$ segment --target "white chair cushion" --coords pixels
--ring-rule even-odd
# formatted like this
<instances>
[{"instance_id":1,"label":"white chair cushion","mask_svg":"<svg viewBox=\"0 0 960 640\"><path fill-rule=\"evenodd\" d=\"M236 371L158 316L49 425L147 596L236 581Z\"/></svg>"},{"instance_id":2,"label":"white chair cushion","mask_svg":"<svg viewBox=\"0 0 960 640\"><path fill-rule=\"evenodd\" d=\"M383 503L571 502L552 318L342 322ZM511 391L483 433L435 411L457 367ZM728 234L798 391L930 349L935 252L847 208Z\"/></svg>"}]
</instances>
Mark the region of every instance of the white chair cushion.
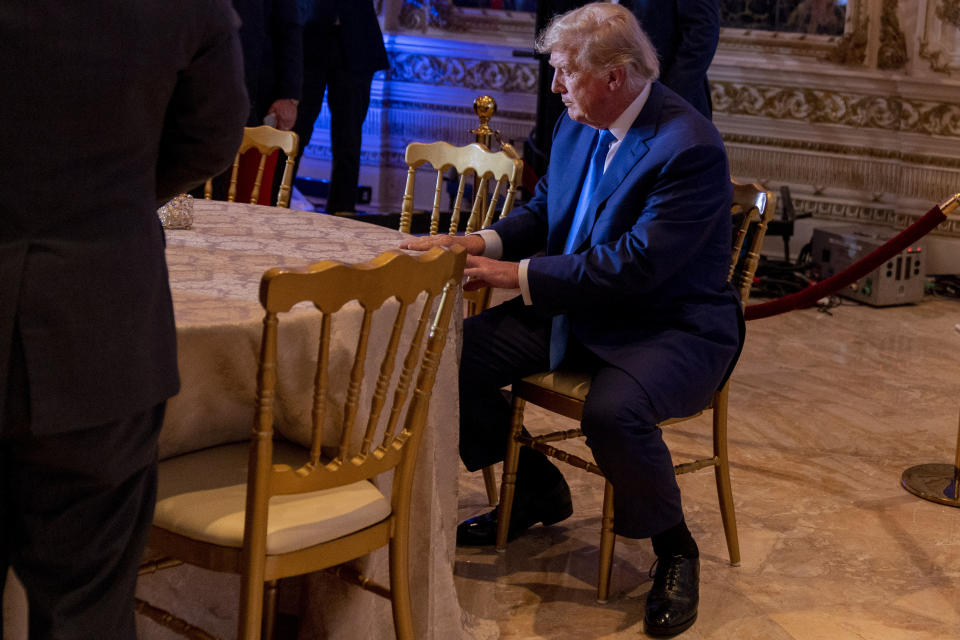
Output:
<instances>
[{"instance_id":1,"label":"white chair cushion","mask_svg":"<svg viewBox=\"0 0 960 640\"><path fill-rule=\"evenodd\" d=\"M591 376L587 374L569 370L557 369L552 371L539 373L524 377L523 381L584 402L590 389Z\"/></svg>"},{"instance_id":2,"label":"white chair cushion","mask_svg":"<svg viewBox=\"0 0 960 640\"><path fill-rule=\"evenodd\" d=\"M211 448L162 461L159 466L158 498L154 518L154 526L194 539L224 546L240 548L243 542L249 443L239 443ZM357 531L381 521L391 514L390 501L369 481L360 481L345 486L303 494L273 497L270 502L266 549L268 554L279 554L309 547ZM298 466L306 460L305 450L279 441L274 448L274 462Z\"/></svg>"}]
</instances>

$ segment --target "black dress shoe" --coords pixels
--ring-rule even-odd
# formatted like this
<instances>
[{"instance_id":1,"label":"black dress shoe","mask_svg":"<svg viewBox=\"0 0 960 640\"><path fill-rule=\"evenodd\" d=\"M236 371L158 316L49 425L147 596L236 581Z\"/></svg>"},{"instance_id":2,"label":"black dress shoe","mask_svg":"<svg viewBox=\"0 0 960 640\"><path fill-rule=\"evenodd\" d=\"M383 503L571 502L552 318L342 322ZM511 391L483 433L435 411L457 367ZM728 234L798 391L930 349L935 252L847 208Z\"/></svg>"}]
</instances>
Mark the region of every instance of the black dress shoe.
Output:
<instances>
[{"instance_id":1,"label":"black dress shoe","mask_svg":"<svg viewBox=\"0 0 960 640\"><path fill-rule=\"evenodd\" d=\"M545 526L552 525L569 517L573 512L571 497L567 483L562 480L545 494L533 495L515 498L511 514L511 521L508 533L508 540L513 540L533 525L541 523ZM463 546L481 546L494 545L496 541L499 507L491 511L469 519L459 524L457 528L457 544Z\"/></svg>"},{"instance_id":2,"label":"black dress shoe","mask_svg":"<svg viewBox=\"0 0 960 640\"><path fill-rule=\"evenodd\" d=\"M652 588L647 598L645 612L645 630L648 635L659 637L669 637L680 633L692 626L697 617L699 597L699 558L688 558L680 555L658 558Z\"/></svg>"}]
</instances>

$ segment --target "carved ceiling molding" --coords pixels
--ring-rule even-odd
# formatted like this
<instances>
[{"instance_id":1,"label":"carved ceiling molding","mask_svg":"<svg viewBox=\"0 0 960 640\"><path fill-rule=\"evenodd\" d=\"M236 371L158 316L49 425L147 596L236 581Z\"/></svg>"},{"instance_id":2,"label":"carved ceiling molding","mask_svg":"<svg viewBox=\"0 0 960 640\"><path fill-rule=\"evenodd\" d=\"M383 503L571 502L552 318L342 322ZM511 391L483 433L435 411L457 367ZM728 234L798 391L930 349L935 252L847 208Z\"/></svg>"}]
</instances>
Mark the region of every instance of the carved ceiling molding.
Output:
<instances>
[{"instance_id":1,"label":"carved ceiling molding","mask_svg":"<svg viewBox=\"0 0 960 640\"><path fill-rule=\"evenodd\" d=\"M533 62L510 62L459 57L399 52L389 52L390 66L386 79L390 81L410 82L440 86L450 86L481 91L492 91L512 93L536 93L538 66Z\"/></svg>"},{"instance_id":2,"label":"carved ceiling molding","mask_svg":"<svg viewBox=\"0 0 960 640\"><path fill-rule=\"evenodd\" d=\"M767 85L748 85L722 81L711 81L714 112L731 115L745 115L818 124L842 125L860 129L867 128L908 132L956 138L960 136L960 104L905 99L898 96L883 96Z\"/></svg>"}]
</instances>

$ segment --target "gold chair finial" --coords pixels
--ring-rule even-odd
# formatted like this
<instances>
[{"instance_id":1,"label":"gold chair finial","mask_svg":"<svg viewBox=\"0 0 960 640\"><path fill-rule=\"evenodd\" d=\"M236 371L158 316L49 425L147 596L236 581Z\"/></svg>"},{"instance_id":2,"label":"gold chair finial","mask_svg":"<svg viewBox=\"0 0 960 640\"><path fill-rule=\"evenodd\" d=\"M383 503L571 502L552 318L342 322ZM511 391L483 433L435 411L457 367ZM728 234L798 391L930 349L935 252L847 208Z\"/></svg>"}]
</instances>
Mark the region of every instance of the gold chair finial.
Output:
<instances>
[{"instance_id":1,"label":"gold chair finial","mask_svg":"<svg viewBox=\"0 0 960 640\"><path fill-rule=\"evenodd\" d=\"M492 139L495 135L499 140L499 131L492 130L489 124L489 120L497 113L497 105L495 99L487 94L476 98L473 103L473 108L480 121L479 127L470 131L476 136L476 141L490 148Z\"/></svg>"}]
</instances>

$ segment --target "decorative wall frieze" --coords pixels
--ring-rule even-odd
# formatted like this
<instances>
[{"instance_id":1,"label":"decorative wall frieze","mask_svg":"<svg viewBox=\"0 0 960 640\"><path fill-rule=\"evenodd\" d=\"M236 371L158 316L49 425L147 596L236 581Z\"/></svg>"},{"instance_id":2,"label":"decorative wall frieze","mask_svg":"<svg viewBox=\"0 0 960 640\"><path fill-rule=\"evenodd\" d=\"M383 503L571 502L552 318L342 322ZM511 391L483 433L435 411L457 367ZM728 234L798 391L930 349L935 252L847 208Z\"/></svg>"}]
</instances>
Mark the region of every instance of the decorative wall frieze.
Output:
<instances>
[{"instance_id":1,"label":"decorative wall frieze","mask_svg":"<svg viewBox=\"0 0 960 640\"><path fill-rule=\"evenodd\" d=\"M816 200L800 197L791 197L795 209L800 212L812 214L813 218L835 220L853 223L867 223L894 226L898 221L895 209L888 207L842 202L837 202L826 200Z\"/></svg>"},{"instance_id":2,"label":"decorative wall frieze","mask_svg":"<svg viewBox=\"0 0 960 640\"><path fill-rule=\"evenodd\" d=\"M875 194L891 193L903 197L938 203L947 194L955 192L960 184L960 162L956 158L899 153L874 149L831 144L805 143L793 140L726 134L724 138L733 176L754 176L762 180L829 186Z\"/></svg>"},{"instance_id":3,"label":"decorative wall frieze","mask_svg":"<svg viewBox=\"0 0 960 640\"><path fill-rule=\"evenodd\" d=\"M779 120L789 120L814 124L842 125L859 129L869 128L950 137L960 137L960 104L908 99L898 96L886 96L770 85L746 84L714 80L711 84L714 113L755 116Z\"/></svg>"},{"instance_id":4,"label":"decorative wall frieze","mask_svg":"<svg viewBox=\"0 0 960 640\"><path fill-rule=\"evenodd\" d=\"M733 144L772 147L811 154L870 158L875 160L905 162L917 165L928 165L960 171L960 158L906 153L890 150L870 147L806 141L792 139L725 133L722 137L726 143Z\"/></svg>"},{"instance_id":5,"label":"decorative wall frieze","mask_svg":"<svg viewBox=\"0 0 960 640\"><path fill-rule=\"evenodd\" d=\"M390 67L387 73L387 80L420 83L439 86L448 86L485 91L494 91L510 93L536 93L538 70L536 63L505 61L393 51L389 53Z\"/></svg>"}]
</instances>

